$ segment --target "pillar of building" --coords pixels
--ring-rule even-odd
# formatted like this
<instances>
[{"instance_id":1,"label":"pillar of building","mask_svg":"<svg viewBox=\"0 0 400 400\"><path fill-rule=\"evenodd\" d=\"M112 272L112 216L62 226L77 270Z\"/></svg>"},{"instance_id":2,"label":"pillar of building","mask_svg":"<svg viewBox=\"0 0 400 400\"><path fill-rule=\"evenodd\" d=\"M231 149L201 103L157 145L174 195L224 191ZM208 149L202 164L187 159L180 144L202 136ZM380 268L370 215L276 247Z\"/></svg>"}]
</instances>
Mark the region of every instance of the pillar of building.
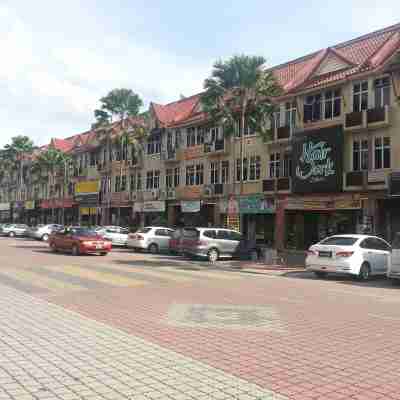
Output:
<instances>
[{"instance_id":1,"label":"pillar of building","mask_svg":"<svg viewBox=\"0 0 400 400\"><path fill-rule=\"evenodd\" d=\"M169 202L167 204L167 220L168 226L174 226L176 222L176 216L175 207L173 203Z\"/></svg>"},{"instance_id":2,"label":"pillar of building","mask_svg":"<svg viewBox=\"0 0 400 400\"><path fill-rule=\"evenodd\" d=\"M276 199L276 203L275 226L275 248L279 250L283 250L285 246L286 227L285 226L285 215L286 199Z\"/></svg>"}]
</instances>

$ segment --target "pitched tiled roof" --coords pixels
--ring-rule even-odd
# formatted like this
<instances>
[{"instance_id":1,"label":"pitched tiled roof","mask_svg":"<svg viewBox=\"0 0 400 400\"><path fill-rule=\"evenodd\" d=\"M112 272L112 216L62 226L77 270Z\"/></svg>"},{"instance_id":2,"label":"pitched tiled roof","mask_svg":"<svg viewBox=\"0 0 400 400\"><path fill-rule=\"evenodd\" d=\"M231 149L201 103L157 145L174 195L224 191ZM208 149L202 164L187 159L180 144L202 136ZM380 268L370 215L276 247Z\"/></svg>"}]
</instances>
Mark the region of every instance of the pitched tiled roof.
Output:
<instances>
[{"instance_id":1,"label":"pitched tiled roof","mask_svg":"<svg viewBox=\"0 0 400 400\"><path fill-rule=\"evenodd\" d=\"M400 51L400 23L392 26L360 37L314 53L278 66L274 67L270 69L273 73L282 87L285 94L291 93L297 90L304 90L324 85L347 78L351 76L381 67L395 51ZM349 68L333 71L322 76L314 77L313 74L330 53L338 57L347 64Z\"/></svg>"},{"instance_id":2,"label":"pitched tiled roof","mask_svg":"<svg viewBox=\"0 0 400 400\"><path fill-rule=\"evenodd\" d=\"M200 94L196 94L196 95L173 102L165 105L161 105L156 103L151 103L151 107L152 107L157 118L161 124L166 125L177 123L186 119L190 117L194 110L200 99Z\"/></svg>"},{"instance_id":3,"label":"pitched tiled roof","mask_svg":"<svg viewBox=\"0 0 400 400\"><path fill-rule=\"evenodd\" d=\"M54 148L63 152L69 152L74 146L74 140L62 139L53 138L51 141L51 146L55 147Z\"/></svg>"}]
</instances>

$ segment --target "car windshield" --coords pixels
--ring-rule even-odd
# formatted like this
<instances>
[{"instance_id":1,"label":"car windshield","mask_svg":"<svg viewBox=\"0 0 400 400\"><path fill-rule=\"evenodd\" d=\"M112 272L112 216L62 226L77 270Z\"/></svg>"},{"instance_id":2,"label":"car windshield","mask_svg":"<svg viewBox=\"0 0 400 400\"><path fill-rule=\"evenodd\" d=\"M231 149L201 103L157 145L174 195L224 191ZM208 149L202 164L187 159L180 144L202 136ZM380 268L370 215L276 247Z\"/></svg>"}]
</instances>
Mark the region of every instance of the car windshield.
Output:
<instances>
[{"instance_id":1,"label":"car windshield","mask_svg":"<svg viewBox=\"0 0 400 400\"><path fill-rule=\"evenodd\" d=\"M200 233L197 229L193 228L194 229L184 229L183 231L183 235L184 237L193 238L198 238L200 234Z\"/></svg>"},{"instance_id":2,"label":"car windshield","mask_svg":"<svg viewBox=\"0 0 400 400\"><path fill-rule=\"evenodd\" d=\"M76 236L95 236L98 234L93 230L85 228L73 228L72 230L71 228L71 233Z\"/></svg>"},{"instance_id":3,"label":"car windshield","mask_svg":"<svg viewBox=\"0 0 400 400\"><path fill-rule=\"evenodd\" d=\"M326 245L345 246L352 246L359 239L356 237L338 236L334 236L326 239L320 242L320 244Z\"/></svg>"},{"instance_id":4,"label":"car windshield","mask_svg":"<svg viewBox=\"0 0 400 400\"><path fill-rule=\"evenodd\" d=\"M147 227L145 228L140 229L135 233L142 233L144 234L150 232L151 228Z\"/></svg>"}]
</instances>

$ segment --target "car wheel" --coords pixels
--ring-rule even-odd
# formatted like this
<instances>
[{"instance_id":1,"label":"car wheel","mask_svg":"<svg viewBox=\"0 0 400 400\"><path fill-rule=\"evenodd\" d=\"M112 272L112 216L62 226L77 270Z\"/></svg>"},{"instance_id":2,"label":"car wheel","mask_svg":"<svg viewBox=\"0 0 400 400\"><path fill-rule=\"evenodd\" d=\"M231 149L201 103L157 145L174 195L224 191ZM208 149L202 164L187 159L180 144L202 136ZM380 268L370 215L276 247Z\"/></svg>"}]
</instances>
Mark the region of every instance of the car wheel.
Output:
<instances>
[{"instance_id":1,"label":"car wheel","mask_svg":"<svg viewBox=\"0 0 400 400\"><path fill-rule=\"evenodd\" d=\"M219 256L218 250L216 249L210 249L207 254L208 260L209 262L214 263L218 260Z\"/></svg>"},{"instance_id":2,"label":"car wheel","mask_svg":"<svg viewBox=\"0 0 400 400\"><path fill-rule=\"evenodd\" d=\"M326 277L327 275L327 273L323 271L314 271L314 275L315 274L317 278L321 278L321 279Z\"/></svg>"},{"instance_id":3,"label":"car wheel","mask_svg":"<svg viewBox=\"0 0 400 400\"><path fill-rule=\"evenodd\" d=\"M58 250L55 244L56 243L51 243L50 247L53 252L56 253L58 252Z\"/></svg>"},{"instance_id":4,"label":"car wheel","mask_svg":"<svg viewBox=\"0 0 400 400\"><path fill-rule=\"evenodd\" d=\"M48 234L44 234L43 236L42 234L42 241L48 241L49 237L49 235Z\"/></svg>"},{"instance_id":5,"label":"car wheel","mask_svg":"<svg viewBox=\"0 0 400 400\"><path fill-rule=\"evenodd\" d=\"M364 262L361 267L359 273L358 278L359 276L359 280L363 281L367 281L370 277L370 267L368 263Z\"/></svg>"},{"instance_id":6,"label":"car wheel","mask_svg":"<svg viewBox=\"0 0 400 400\"><path fill-rule=\"evenodd\" d=\"M158 247L158 245L154 243L153 243L149 245L148 249L151 254L157 254L159 250Z\"/></svg>"},{"instance_id":7,"label":"car wheel","mask_svg":"<svg viewBox=\"0 0 400 400\"><path fill-rule=\"evenodd\" d=\"M8 236L12 238L15 237L15 233L13 232L9 232Z\"/></svg>"},{"instance_id":8,"label":"car wheel","mask_svg":"<svg viewBox=\"0 0 400 400\"><path fill-rule=\"evenodd\" d=\"M72 250L72 255L75 256L79 256L80 254L79 249L77 245L73 245Z\"/></svg>"}]
</instances>

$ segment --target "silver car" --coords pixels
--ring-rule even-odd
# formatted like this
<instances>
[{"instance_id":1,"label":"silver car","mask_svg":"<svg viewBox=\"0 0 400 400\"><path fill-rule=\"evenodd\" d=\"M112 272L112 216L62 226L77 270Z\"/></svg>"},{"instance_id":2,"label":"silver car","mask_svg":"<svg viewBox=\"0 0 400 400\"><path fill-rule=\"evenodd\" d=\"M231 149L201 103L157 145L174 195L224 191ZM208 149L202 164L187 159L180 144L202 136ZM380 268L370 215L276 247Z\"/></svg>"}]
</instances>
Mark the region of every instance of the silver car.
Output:
<instances>
[{"instance_id":1,"label":"silver car","mask_svg":"<svg viewBox=\"0 0 400 400\"><path fill-rule=\"evenodd\" d=\"M54 232L62 230L64 228L63 225L53 224L49 224L45 225L38 225L29 229L27 235L32 238L35 239L39 240L48 241L50 235Z\"/></svg>"},{"instance_id":2,"label":"silver car","mask_svg":"<svg viewBox=\"0 0 400 400\"><path fill-rule=\"evenodd\" d=\"M155 254L161 251L165 251L169 249L169 242L171 237L174 230L169 228L163 227L153 227L145 227L129 235L127 244L129 248L136 250L146 250L151 253Z\"/></svg>"},{"instance_id":3,"label":"silver car","mask_svg":"<svg viewBox=\"0 0 400 400\"><path fill-rule=\"evenodd\" d=\"M113 246L127 246L127 245L129 230L126 228L121 227L117 226L103 226L105 227L100 227L95 230L98 234L104 237L104 239L111 241Z\"/></svg>"},{"instance_id":4,"label":"silver car","mask_svg":"<svg viewBox=\"0 0 400 400\"><path fill-rule=\"evenodd\" d=\"M27 225L23 224L10 224L2 227L0 231L0 235L2 235L12 237L19 236L21 237L26 235L29 228Z\"/></svg>"},{"instance_id":5,"label":"silver car","mask_svg":"<svg viewBox=\"0 0 400 400\"><path fill-rule=\"evenodd\" d=\"M210 262L214 262L221 258L231 257L237 253L242 236L239 232L230 229L214 228L185 228L183 232L183 237L181 246L184 254L191 256L206 257Z\"/></svg>"}]
</instances>

